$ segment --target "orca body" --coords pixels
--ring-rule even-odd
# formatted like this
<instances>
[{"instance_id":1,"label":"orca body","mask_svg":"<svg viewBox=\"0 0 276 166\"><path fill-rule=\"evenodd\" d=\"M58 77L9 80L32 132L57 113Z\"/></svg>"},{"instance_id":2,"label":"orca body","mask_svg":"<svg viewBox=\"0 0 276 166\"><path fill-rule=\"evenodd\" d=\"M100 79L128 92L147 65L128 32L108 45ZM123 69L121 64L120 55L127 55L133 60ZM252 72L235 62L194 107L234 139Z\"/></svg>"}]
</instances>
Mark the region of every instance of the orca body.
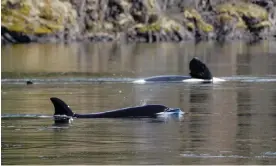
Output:
<instances>
[{"instance_id":1,"label":"orca body","mask_svg":"<svg viewBox=\"0 0 276 166\"><path fill-rule=\"evenodd\" d=\"M220 82L225 81L225 80L213 77L210 71L206 65L197 58L195 57L190 61L189 66L190 72L190 76L174 75L165 75L149 77L133 81L133 83L145 83L164 82L185 82L190 83L188 82L195 83L207 83Z\"/></svg>"},{"instance_id":2,"label":"orca body","mask_svg":"<svg viewBox=\"0 0 276 166\"><path fill-rule=\"evenodd\" d=\"M143 79L144 81L149 82L182 82L184 80L192 78L191 76L174 75L162 75L160 76L156 76L150 77ZM137 79L136 81L138 81Z\"/></svg>"},{"instance_id":3,"label":"orca body","mask_svg":"<svg viewBox=\"0 0 276 166\"><path fill-rule=\"evenodd\" d=\"M54 119L56 123L69 123L71 118L152 118L156 117L160 114L164 113L165 112L172 114L173 113L183 114L183 112L179 109L178 108L174 109L167 107L163 105L148 105L132 107L125 108L114 110L102 112L85 114L78 114L74 113L66 103L60 99L55 97L50 98L50 99L55 109L54 115Z\"/></svg>"}]
</instances>

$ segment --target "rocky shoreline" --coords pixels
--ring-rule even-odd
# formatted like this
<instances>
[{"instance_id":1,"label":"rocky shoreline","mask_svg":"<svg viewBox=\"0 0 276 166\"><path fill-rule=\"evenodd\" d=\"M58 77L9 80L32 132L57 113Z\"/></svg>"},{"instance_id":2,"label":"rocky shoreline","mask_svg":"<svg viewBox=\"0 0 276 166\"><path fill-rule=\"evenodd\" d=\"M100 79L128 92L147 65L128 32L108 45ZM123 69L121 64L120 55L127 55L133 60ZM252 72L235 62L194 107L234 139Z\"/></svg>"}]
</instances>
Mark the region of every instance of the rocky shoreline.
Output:
<instances>
[{"instance_id":1,"label":"rocky shoreline","mask_svg":"<svg viewBox=\"0 0 276 166\"><path fill-rule=\"evenodd\" d=\"M76 41L107 42L113 41L134 42L178 42L192 40L196 41L213 40L221 41L238 40L276 40L276 0L170 0L1 0L1 40L3 44L14 43L25 43L36 42L40 43L53 42L64 42L68 43Z\"/></svg>"}]
</instances>

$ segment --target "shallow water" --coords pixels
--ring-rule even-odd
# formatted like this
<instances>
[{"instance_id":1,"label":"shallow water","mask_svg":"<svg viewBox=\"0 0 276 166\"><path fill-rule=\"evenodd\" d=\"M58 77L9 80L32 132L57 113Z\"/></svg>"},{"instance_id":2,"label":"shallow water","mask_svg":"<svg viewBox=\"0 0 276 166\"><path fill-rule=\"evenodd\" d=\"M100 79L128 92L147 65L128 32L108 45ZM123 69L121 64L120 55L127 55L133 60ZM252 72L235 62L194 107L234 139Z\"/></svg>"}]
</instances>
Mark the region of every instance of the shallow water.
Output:
<instances>
[{"instance_id":1,"label":"shallow water","mask_svg":"<svg viewBox=\"0 0 276 166\"><path fill-rule=\"evenodd\" d=\"M147 44L129 45L107 44L75 44L69 45L39 44L4 46L1 49L2 56L1 127L2 140L1 144L2 156L2 164L276 164L276 52L275 43L264 42L256 45L248 45L236 42L221 46L213 43L203 43L196 46L192 43L174 44ZM169 118L164 120L150 119L75 119L72 124L61 126L54 125L52 119L53 107L49 99L52 95L61 98L77 113L97 112L119 108L147 104L163 104L168 106L181 108L185 113L181 119ZM209 66L214 76L226 79L227 82L216 84L191 84L177 83L135 84L131 82L137 78L165 74L188 74L188 62L193 56L197 56ZM33 85L25 85L26 80L33 80Z\"/></svg>"}]
</instances>

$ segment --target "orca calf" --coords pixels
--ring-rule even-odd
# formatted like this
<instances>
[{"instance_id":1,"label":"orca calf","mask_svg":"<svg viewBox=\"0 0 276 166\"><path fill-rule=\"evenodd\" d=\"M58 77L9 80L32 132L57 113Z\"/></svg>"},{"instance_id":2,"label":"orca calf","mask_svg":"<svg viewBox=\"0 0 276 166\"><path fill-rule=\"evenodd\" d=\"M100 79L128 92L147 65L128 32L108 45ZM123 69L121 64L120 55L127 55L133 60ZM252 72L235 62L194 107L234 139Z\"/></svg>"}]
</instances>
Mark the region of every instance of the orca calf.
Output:
<instances>
[{"instance_id":1,"label":"orca calf","mask_svg":"<svg viewBox=\"0 0 276 166\"><path fill-rule=\"evenodd\" d=\"M225 81L225 80L218 78L213 77L210 71L207 66L196 57L195 57L190 61L189 66L190 72L190 76L174 75L167 75L155 76L142 79L140 79L133 81L133 83L137 83L156 82L190 82L209 83L218 82Z\"/></svg>"},{"instance_id":2,"label":"orca calf","mask_svg":"<svg viewBox=\"0 0 276 166\"><path fill-rule=\"evenodd\" d=\"M170 108L163 105L148 105L132 107L125 108L114 110L102 112L85 114L80 114L74 113L66 103L60 99L55 97L50 98L50 99L55 108L54 117L55 123L70 123L73 117L74 118L154 118L159 116L159 115L163 116L164 114L173 115L181 115L185 113L178 108Z\"/></svg>"}]
</instances>

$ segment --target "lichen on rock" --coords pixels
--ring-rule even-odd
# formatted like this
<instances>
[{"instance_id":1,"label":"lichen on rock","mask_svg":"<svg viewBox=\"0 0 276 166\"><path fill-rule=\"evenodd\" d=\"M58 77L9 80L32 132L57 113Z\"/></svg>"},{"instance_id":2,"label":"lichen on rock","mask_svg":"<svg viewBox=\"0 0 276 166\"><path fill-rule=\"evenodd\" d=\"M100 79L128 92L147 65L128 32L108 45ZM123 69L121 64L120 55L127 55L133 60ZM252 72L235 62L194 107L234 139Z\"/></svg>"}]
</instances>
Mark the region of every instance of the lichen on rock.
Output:
<instances>
[{"instance_id":1,"label":"lichen on rock","mask_svg":"<svg viewBox=\"0 0 276 166\"><path fill-rule=\"evenodd\" d=\"M183 22L187 29L193 32L195 37L195 38L200 39L204 39L208 38L209 35L214 29L212 25L203 20L202 16L194 9L192 8L186 8L188 9L184 9L184 17Z\"/></svg>"},{"instance_id":2,"label":"lichen on rock","mask_svg":"<svg viewBox=\"0 0 276 166\"><path fill-rule=\"evenodd\" d=\"M134 31L136 32L134 33L137 38L144 38L145 41L155 42L158 41L179 41L183 40L183 37L185 37L185 34L183 34L183 26L178 22L170 18L166 17L161 17L161 18L154 22L150 24L142 24L140 23L133 26L130 32L130 33Z\"/></svg>"},{"instance_id":3,"label":"lichen on rock","mask_svg":"<svg viewBox=\"0 0 276 166\"><path fill-rule=\"evenodd\" d=\"M236 28L246 28L251 31L258 31L262 29L270 26L270 24L268 20L268 12L263 8L257 5L250 3L240 2L236 2L238 3L227 3L220 5L218 5L215 9L218 15L217 16L218 19L225 22L230 21L234 20L232 19L236 19L238 20L236 23Z\"/></svg>"},{"instance_id":4,"label":"lichen on rock","mask_svg":"<svg viewBox=\"0 0 276 166\"><path fill-rule=\"evenodd\" d=\"M141 23L152 23L158 20L160 15L160 8L156 0L135 0L137 1L132 0L131 8L130 9L130 13L136 22Z\"/></svg>"},{"instance_id":5,"label":"lichen on rock","mask_svg":"<svg viewBox=\"0 0 276 166\"><path fill-rule=\"evenodd\" d=\"M1 2L1 12L2 10L1 19L2 23L1 26L6 27L9 31L21 32L27 34L47 34L62 31L64 30L66 26L69 26L76 23L76 13L69 2L62 2L58 0L5 0Z\"/></svg>"},{"instance_id":6,"label":"lichen on rock","mask_svg":"<svg viewBox=\"0 0 276 166\"><path fill-rule=\"evenodd\" d=\"M185 9L184 12L185 25L188 26L186 27L192 30L195 30L197 28L202 31L208 33L208 32L212 32L213 31L213 27L212 25L205 22L202 18L200 14L194 9Z\"/></svg>"}]
</instances>

